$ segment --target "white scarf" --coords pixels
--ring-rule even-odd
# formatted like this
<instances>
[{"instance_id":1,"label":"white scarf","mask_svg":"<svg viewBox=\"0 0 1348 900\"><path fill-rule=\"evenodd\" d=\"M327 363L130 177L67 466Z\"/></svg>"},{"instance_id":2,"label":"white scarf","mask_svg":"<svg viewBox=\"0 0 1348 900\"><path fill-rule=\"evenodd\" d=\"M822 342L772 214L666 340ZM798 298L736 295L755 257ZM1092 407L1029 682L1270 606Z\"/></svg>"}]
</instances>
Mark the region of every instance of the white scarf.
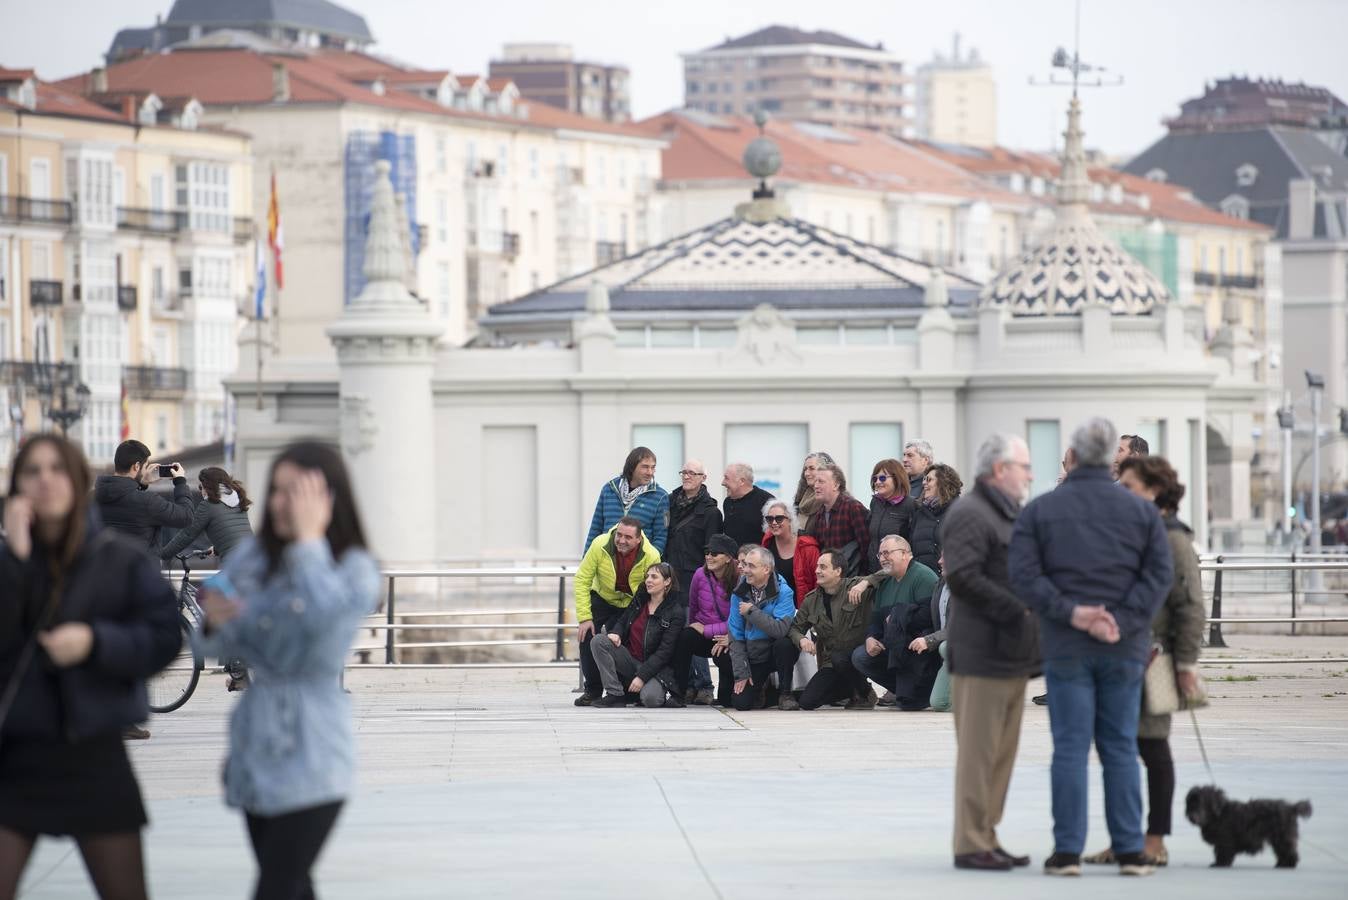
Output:
<instances>
[{"instance_id":1,"label":"white scarf","mask_svg":"<svg viewBox=\"0 0 1348 900\"><path fill-rule=\"evenodd\" d=\"M237 508L240 503L239 495L226 486L222 484L219 489L219 498L221 503L230 508Z\"/></svg>"}]
</instances>

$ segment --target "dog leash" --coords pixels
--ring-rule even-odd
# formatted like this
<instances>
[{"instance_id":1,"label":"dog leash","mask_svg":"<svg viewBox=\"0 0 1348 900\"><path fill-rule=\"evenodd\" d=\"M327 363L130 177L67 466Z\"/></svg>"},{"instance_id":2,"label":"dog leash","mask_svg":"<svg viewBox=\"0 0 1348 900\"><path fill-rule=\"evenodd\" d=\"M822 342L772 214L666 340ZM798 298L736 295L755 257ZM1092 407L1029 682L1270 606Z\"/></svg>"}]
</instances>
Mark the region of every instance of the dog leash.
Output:
<instances>
[{"instance_id":1,"label":"dog leash","mask_svg":"<svg viewBox=\"0 0 1348 900\"><path fill-rule=\"evenodd\" d=\"M1189 707L1189 712L1204 765L1211 779L1215 782L1215 778L1206 752L1205 747L1198 724L1196 714L1193 708Z\"/></svg>"}]
</instances>

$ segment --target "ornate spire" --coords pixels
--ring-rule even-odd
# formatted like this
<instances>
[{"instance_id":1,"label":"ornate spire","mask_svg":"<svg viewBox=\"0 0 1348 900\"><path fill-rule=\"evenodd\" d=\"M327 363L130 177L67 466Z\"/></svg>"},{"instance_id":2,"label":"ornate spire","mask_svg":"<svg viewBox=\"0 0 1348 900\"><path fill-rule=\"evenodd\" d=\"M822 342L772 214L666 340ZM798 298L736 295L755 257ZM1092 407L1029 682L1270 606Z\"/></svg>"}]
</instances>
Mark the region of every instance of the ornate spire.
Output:
<instances>
[{"instance_id":1,"label":"ornate spire","mask_svg":"<svg viewBox=\"0 0 1348 900\"><path fill-rule=\"evenodd\" d=\"M398 306L419 307L419 303L408 291L404 283L407 272L407 243L405 237L405 226L396 201L390 177L391 165L386 159L375 162L375 178L363 269L367 282L360 295L352 301L351 306L357 308Z\"/></svg>"},{"instance_id":2,"label":"ornate spire","mask_svg":"<svg viewBox=\"0 0 1348 900\"><path fill-rule=\"evenodd\" d=\"M1074 91L1068 110L1068 126L1064 134L1065 142L1058 194L1059 203L1063 206L1080 206L1084 209L1090 198L1090 183L1088 178L1080 119L1081 110L1079 98Z\"/></svg>"}]
</instances>

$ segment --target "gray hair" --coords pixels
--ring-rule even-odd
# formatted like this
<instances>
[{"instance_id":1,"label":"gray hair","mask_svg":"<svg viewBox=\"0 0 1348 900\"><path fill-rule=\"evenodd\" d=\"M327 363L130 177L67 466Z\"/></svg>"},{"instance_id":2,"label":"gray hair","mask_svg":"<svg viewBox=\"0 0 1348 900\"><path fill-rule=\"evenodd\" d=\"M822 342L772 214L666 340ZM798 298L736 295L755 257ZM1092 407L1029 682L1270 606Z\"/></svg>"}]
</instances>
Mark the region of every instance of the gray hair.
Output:
<instances>
[{"instance_id":1,"label":"gray hair","mask_svg":"<svg viewBox=\"0 0 1348 900\"><path fill-rule=\"evenodd\" d=\"M727 469L752 485L754 481L754 472L752 466L746 463L740 462L733 462L728 465Z\"/></svg>"},{"instance_id":2,"label":"gray hair","mask_svg":"<svg viewBox=\"0 0 1348 900\"><path fill-rule=\"evenodd\" d=\"M916 439L905 443L904 448L905 451L911 449L929 461L934 461L934 451L930 443L921 439Z\"/></svg>"},{"instance_id":3,"label":"gray hair","mask_svg":"<svg viewBox=\"0 0 1348 900\"><path fill-rule=\"evenodd\" d=\"M694 458L687 458L684 463L684 468L695 471L704 476L707 474L705 465L701 460Z\"/></svg>"},{"instance_id":4,"label":"gray hair","mask_svg":"<svg viewBox=\"0 0 1348 900\"><path fill-rule=\"evenodd\" d=\"M887 541L893 541L897 543L900 549L907 549L911 553L911 546L908 540L897 534L890 534L884 536L879 543L882 544Z\"/></svg>"},{"instance_id":5,"label":"gray hair","mask_svg":"<svg viewBox=\"0 0 1348 900\"><path fill-rule=\"evenodd\" d=\"M793 535L797 533L796 519L798 511L794 504L779 498L772 498L764 504L761 512L763 517L763 530L766 534L769 529L767 518L770 510L780 507L787 515L790 531Z\"/></svg>"},{"instance_id":6,"label":"gray hair","mask_svg":"<svg viewBox=\"0 0 1348 900\"><path fill-rule=\"evenodd\" d=\"M760 545L753 545L746 550L742 550L747 558L754 558L770 569L774 568L775 564L772 554L767 548Z\"/></svg>"},{"instance_id":7,"label":"gray hair","mask_svg":"<svg viewBox=\"0 0 1348 900\"><path fill-rule=\"evenodd\" d=\"M994 433L978 449L976 457L976 478L985 478L993 475L995 463L1011 462L1017 443L1024 443L1019 437L1008 433Z\"/></svg>"},{"instance_id":8,"label":"gray hair","mask_svg":"<svg viewBox=\"0 0 1348 900\"><path fill-rule=\"evenodd\" d=\"M822 467L830 465L837 465L832 456L827 451L815 451L808 454L805 460L807 461L812 458L817 461L817 467Z\"/></svg>"},{"instance_id":9,"label":"gray hair","mask_svg":"<svg viewBox=\"0 0 1348 900\"><path fill-rule=\"evenodd\" d=\"M1097 417L1089 420L1078 427L1073 433L1071 439L1071 447L1076 457L1077 465L1085 467L1104 467L1109 465L1118 443L1118 433L1112 422L1102 417Z\"/></svg>"}]
</instances>

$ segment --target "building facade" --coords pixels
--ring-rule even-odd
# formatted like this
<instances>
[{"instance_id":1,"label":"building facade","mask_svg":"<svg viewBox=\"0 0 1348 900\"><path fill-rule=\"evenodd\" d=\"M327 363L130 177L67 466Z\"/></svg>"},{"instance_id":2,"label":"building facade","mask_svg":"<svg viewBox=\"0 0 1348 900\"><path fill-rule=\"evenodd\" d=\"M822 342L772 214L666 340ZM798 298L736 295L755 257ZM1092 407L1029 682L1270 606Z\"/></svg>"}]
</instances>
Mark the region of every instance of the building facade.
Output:
<instances>
[{"instance_id":1,"label":"building facade","mask_svg":"<svg viewBox=\"0 0 1348 900\"><path fill-rule=\"evenodd\" d=\"M980 147L994 146L997 142L997 104L996 83L991 66L981 58L974 47L962 56L960 36L955 34L950 57L937 53L933 59L916 70L915 134L918 138L934 142Z\"/></svg>"},{"instance_id":2,"label":"building facade","mask_svg":"<svg viewBox=\"0 0 1348 900\"><path fill-rule=\"evenodd\" d=\"M828 449L854 478L916 437L932 442L938 458L969 474L978 444L994 430L1025 435L1030 445L1036 493L1051 489L1070 430L1087 417L1106 414L1124 431L1150 433L1190 487L1182 514L1206 540L1210 480L1238 491L1249 457L1209 460L1207 442L1211 429L1240 429L1258 392L1244 367L1208 352L1199 315L1172 299L1156 277L1111 242L1104 262L1093 253L1026 279L1011 277L1040 265L1052 244L1034 244L985 288L944 270L820 228L798 217L767 185L707 227L490 310L481 326L495 338L490 347L440 348L428 357L413 303L355 303L330 333L341 349L336 366L273 372L262 382L263 409L241 408L239 443L244 479L259 480L284 442L316 430L344 447L360 490L390 494L388 467L378 463L395 448L415 444L436 460L407 483L436 502L392 507L369 521L372 546L385 562L414 564L450 558L575 560L598 487L616 472L629 446L644 445L657 450L657 478L669 487L683 458L696 455L714 472L730 462L749 462L763 487L790 497L808 451ZM1053 233L1104 245L1080 199L1088 189L1080 160ZM470 472L491 490L464 491L461 478L436 479L435 472ZM241 398L259 388L243 375L232 386ZM371 232L371 245L394 246L397 240ZM1235 356L1250 343L1237 334Z\"/></svg>"},{"instance_id":3,"label":"building facade","mask_svg":"<svg viewBox=\"0 0 1348 900\"><path fill-rule=\"evenodd\" d=\"M159 453L222 439L226 425L226 397L221 380L236 369L240 309L253 284L253 196L251 146L247 135L199 126L201 107L189 98L165 99L151 93L114 95L102 91L89 100L36 80L31 72L0 70L0 279L0 386L8 413L0 455L7 465L19 433L52 427L44 385L59 380L88 387L87 411L72 429L95 466L109 465L124 428Z\"/></svg>"},{"instance_id":4,"label":"building facade","mask_svg":"<svg viewBox=\"0 0 1348 900\"><path fill-rule=\"evenodd\" d=\"M1126 173L1187 190L1198 200L1228 216L1264 225L1277 251L1276 271L1266 262L1252 270L1239 248L1215 246L1200 249L1194 277L1236 301L1262 286L1281 285L1281 360L1283 377L1275 403L1292 408L1296 427L1290 464L1296 494L1303 495L1310 487L1313 430L1305 371L1325 377L1325 427L1332 431L1335 410L1348 408L1348 157L1343 156L1341 132L1323 128L1240 124L1257 113L1267 121L1270 110L1285 109L1277 104L1246 104L1242 117L1224 119L1207 129L1191 127L1206 105L1193 108L1188 104L1170 132L1123 167ZM1325 438L1322 455L1321 483L1333 491L1348 484L1348 444ZM1297 91L1306 102L1328 103L1321 89L1261 82L1242 85L1243 95L1262 85ZM1280 478L1269 490L1270 507L1284 507ZM1271 424L1265 429L1269 440L1279 439Z\"/></svg>"},{"instance_id":5,"label":"building facade","mask_svg":"<svg viewBox=\"0 0 1348 900\"><path fill-rule=\"evenodd\" d=\"M245 48L214 48L148 55L109 67L104 76L114 90L154 90L187 83L205 107L202 120L253 135L256 166L255 209L266 211L274 171L285 235L286 282L268 301L272 344L294 359L328 359L334 351L323 330L362 289L365 234L376 159L388 160L405 212L409 258L407 285L444 327L444 341L457 344L473 337L477 316L492 305L644 246L659 237L660 216L654 186L659 174L661 142L626 126L612 125L522 100L511 82L400 67L366 54L333 50L265 54ZM76 90L92 79L82 75L66 82Z\"/></svg>"},{"instance_id":6,"label":"building facade","mask_svg":"<svg viewBox=\"0 0 1348 900\"><path fill-rule=\"evenodd\" d=\"M589 118L620 124L631 120L630 72L627 67L574 60L571 46L566 44L513 43L504 45L500 59L492 60L489 65L490 77L508 79L516 85L524 98Z\"/></svg>"},{"instance_id":7,"label":"building facade","mask_svg":"<svg viewBox=\"0 0 1348 900\"><path fill-rule=\"evenodd\" d=\"M683 54L685 86L684 107L709 113L751 115L760 111L777 118L793 119L842 127L867 128L898 135L910 134L913 123L909 87L911 78L902 61L880 44L871 45L828 31L807 32L776 24L703 50Z\"/></svg>"}]
</instances>

